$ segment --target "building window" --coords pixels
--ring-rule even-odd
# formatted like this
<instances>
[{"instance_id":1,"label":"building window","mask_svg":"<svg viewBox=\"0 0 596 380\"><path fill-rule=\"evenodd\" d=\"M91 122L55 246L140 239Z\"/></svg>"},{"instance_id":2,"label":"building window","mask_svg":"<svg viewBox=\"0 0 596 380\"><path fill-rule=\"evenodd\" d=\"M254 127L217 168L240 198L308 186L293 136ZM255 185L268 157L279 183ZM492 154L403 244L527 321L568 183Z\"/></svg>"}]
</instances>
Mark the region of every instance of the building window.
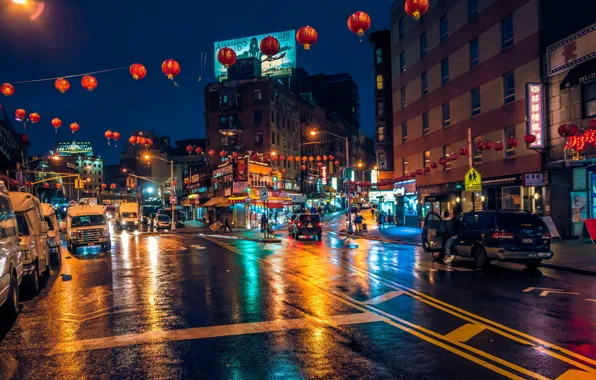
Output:
<instances>
[{"instance_id":1,"label":"building window","mask_svg":"<svg viewBox=\"0 0 596 380\"><path fill-rule=\"evenodd\" d=\"M280 135L282 134L278 133L277 136L277 144L279 147L280 143Z\"/></svg>"},{"instance_id":2,"label":"building window","mask_svg":"<svg viewBox=\"0 0 596 380\"><path fill-rule=\"evenodd\" d=\"M271 110L271 124L273 125L275 122L275 111Z\"/></svg>"},{"instance_id":3,"label":"building window","mask_svg":"<svg viewBox=\"0 0 596 380\"><path fill-rule=\"evenodd\" d=\"M481 163L482 161L482 150L481 150L477 148L477 144L481 141L481 136L475 136L473 139L472 145L473 159L474 163Z\"/></svg>"},{"instance_id":4,"label":"building window","mask_svg":"<svg viewBox=\"0 0 596 380\"><path fill-rule=\"evenodd\" d=\"M428 115L428 112L424 112L423 114L422 112L422 133L423 135L427 135L430 131Z\"/></svg>"},{"instance_id":5,"label":"building window","mask_svg":"<svg viewBox=\"0 0 596 380\"><path fill-rule=\"evenodd\" d=\"M378 100L377 103L376 113L377 117L384 117L384 101L382 100Z\"/></svg>"},{"instance_id":6,"label":"building window","mask_svg":"<svg viewBox=\"0 0 596 380\"><path fill-rule=\"evenodd\" d=\"M441 61L441 84L444 85L449 81L449 63L448 58L446 58Z\"/></svg>"},{"instance_id":7,"label":"building window","mask_svg":"<svg viewBox=\"0 0 596 380\"><path fill-rule=\"evenodd\" d=\"M401 52L400 55L400 72L405 72L406 70L406 59L405 52Z\"/></svg>"},{"instance_id":8,"label":"building window","mask_svg":"<svg viewBox=\"0 0 596 380\"><path fill-rule=\"evenodd\" d=\"M402 87L400 91L401 95L401 108L405 108L407 106L406 95L406 86Z\"/></svg>"},{"instance_id":9,"label":"building window","mask_svg":"<svg viewBox=\"0 0 596 380\"><path fill-rule=\"evenodd\" d=\"M384 87L383 75L381 74L377 74L376 77L376 89L378 90L382 90Z\"/></svg>"},{"instance_id":10,"label":"building window","mask_svg":"<svg viewBox=\"0 0 596 380\"><path fill-rule=\"evenodd\" d=\"M257 101L260 100L262 100L262 91L259 89L255 89L253 93L253 99Z\"/></svg>"},{"instance_id":11,"label":"building window","mask_svg":"<svg viewBox=\"0 0 596 380\"><path fill-rule=\"evenodd\" d=\"M444 41L447 40L448 36L448 24L447 17L446 15L440 18L440 41Z\"/></svg>"},{"instance_id":12,"label":"building window","mask_svg":"<svg viewBox=\"0 0 596 380\"><path fill-rule=\"evenodd\" d=\"M375 53L376 63L379 64L383 62L383 52L381 48L377 48L375 51Z\"/></svg>"},{"instance_id":13,"label":"building window","mask_svg":"<svg viewBox=\"0 0 596 380\"><path fill-rule=\"evenodd\" d=\"M404 34L404 17L401 17L398 22L398 29L399 39L403 38Z\"/></svg>"},{"instance_id":14,"label":"building window","mask_svg":"<svg viewBox=\"0 0 596 380\"><path fill-rule=\"evenodd\" d=\"M468 0L468 14L470 20L478 15L478 0Z\"/></svg>"},{"instance_id":15,"label":"building window","mask_svg":"<svg viewBox=\"0 0 596 380\"><path fill-rule=\"evenodd\" d=\"M281 119L280 114L278 111L276 114L275 122L278 129L280 126L280 121Z\"/></svg>"},{"instance_id":16,"label":"building window","mask_svg":"<svg viewBox=\"0 0 596 380\"><path fill-rule=\"evenodd\" d=\"M424 57L427 53L427 36L425 31L420 37L420 57Z\"/></svg>"},{"instance_id":17,"label":"building window","mask_svg":"<svg viewBox=\"0 0 596 380\"><path fill-rule=\"evenodd\" d=\"M377 130L377 138L378 142L383 142L385 141L385 137L384 132L385 127L378 127Z\"/></svg>"},{"instance_id":18,"label":"building window","mask_svg":"<svg viewBox=\"0 0 596 380\"><path fill-rule=\"evenodd\" d=\"M471 116L473 117L479 115L481 112L481 106L480 89L476 88L471 91Z\"/></svg>"},{"instance_id":19,"label":"building window","mask_svg":"<svg viewBox=\"0 0 596 380\"><path fill-rule=\"evenodd\" d=\"M253 114L253 118L254 122L262 122L262 110L254 110Z\"/></svg>"},{"instance_id":20,"label":"building window","mask_svg":"<svg viewBox=\"0 0 596 380\"><path fill-rule=\"evenodd\" d=\"M505 148L505 157L507 158L516 156L516 149L514 148L509 148L507 141L510 137L516 137L516 128L515 126L511 126L504 129L504 134Z\"/></svg>"},{"instance_id":21,"label":"building window","mask_svg":"<svg viewBox=\"0 0 596 380\"><path fill-rule=\"evenodd\" d=\"M596 116L596 81L591 83L583 86L583 108L584 117L589 117Z\"/></svg>"},{"instance_id":22,"label":"building window","mask_svg":"<svg viewBox=\"0 0 596 380\"><path fill-rule=\"evenodd\" d=\"M450 152L450 145L444 145L443 148L443 152L442 156L447 158L449 156ZM448 159L446 163L443 167L443 171L447 171L451 169L451 161L449 160Z\"/></svg>"},{"instance_id":23,"label":"building window","mask_svg":"<svg viewBox=\"0 0 596 380\"><path fill-rule=\"evenodd\" d=\"M470 69L472 69L479 65L479 41L477 37L476 39L472 40L469 45L470 59Z\"/></svg>"},{"instance_id":24,"label":"building window","mask_svg":"<svg viewBox=\"0 0 596 380\"><path fill-rule=\"evenodd\" d=\"M381 170L386 170L387 168L387 161L386 154L382 152L380 152L379 154L378 152L377 160L378 168Z\"/></svg>"},{"instance_id":25,"label":"building window","mask_svg":"<svg viewBox=\"0 0 596 380\"><path fill-rule=\"evenodd\" d=\"M286 148L286 138L285 135L282 139L283 148Z\"/></svg>"},{"instance_id":26,"label":"building window","mask_svg":"<svg viewBox=\"0 0 596 380\"><path fill-rule=\"evenodd\" d=\"M408 162L406 158L403 158L402 165L403 176L404 175L409 175L408 166Z\"/></svg>"},{"instance_id":27,"label":"building window","mask_svg":"<svg viewBox=\"0 0 596 380\"><path fill-rule=\"evenodd\" d=\"M503 78L504 101L504 104L508 104L513 102L514 100L515 102L515 83L514 72L510 72L510 73L504 75Z\"/></svg>"},{"instance_id":28,"label":"building window","mask_svg":"<svg viewBox=\"0 0 596 380\"><path fill-rule=\"evenodd\" d=\"M446 103L442 104L442 123L444 128L449 127L450 125L450 107L449 103Z\"/></svg>"},{"instance_id":29,"label":"building window","mask_svg":"<svg viewBox=\"0 0 596 380\"><path fill-rule=\"evenodd\" d=\"M272 131L271 134L271 144L274 145L275 145L275 131Z\"/></svg>"},{"instance_id":30,"label":"building window","mask_svg":"<svg viewBox=\"0 0 596 380\"><path fill-rule=\"evenodd\" d=\"M502 38L502 50L506 50L514 44L513 23L513 19L511 15L503 20L501 24Z\"/></svg>"},{"instance_id":31,"label":"building window","mask_svg":"<svg viewBox=\"0 0 596 380\"><path fill-rule=\"evenodd\" d=\"M428 94L428 74L427 72L423 72L421 76L421 89L422 95L424 95Z\"/></svg>"},{"instance_id":32,"label":"building window","mask_svg":"<svg viewBox=\"0 0 596 380\"><path fill-rule=\"evenodd\" d=\"M406 143L408 138L407 123L402 123L402 143Z\"/></svg>"},{"instance_id":33,"label":"building window","mask_svg":"<svg viewBox=\"0 0 596 380\"><path fill-rule=\"evenodd\" d=\"M425 167L430 165L430 150L423 152L423 163Z\"/></svg>"}]
</instances>

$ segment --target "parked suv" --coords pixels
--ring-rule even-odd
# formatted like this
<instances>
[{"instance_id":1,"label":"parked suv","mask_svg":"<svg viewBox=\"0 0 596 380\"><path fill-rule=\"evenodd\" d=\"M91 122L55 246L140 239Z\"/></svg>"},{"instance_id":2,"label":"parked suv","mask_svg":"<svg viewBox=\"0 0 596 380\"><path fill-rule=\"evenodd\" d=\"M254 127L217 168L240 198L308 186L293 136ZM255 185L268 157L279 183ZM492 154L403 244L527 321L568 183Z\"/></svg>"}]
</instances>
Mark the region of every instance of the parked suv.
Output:
<instances>
[{"instance_id":1,"label":"parked suv","mask_svg":"<svg viewBox=\"0 0 596 380\"><path fill-rule=\"evenodd\" d=\"M21 192L9 192L9 195L14 212L15 211L20 240L20 249L21 253L24 257L23 265L23 284L31 293L36 294L39 292L39 281L42 276L46 279L50 276L50 256L48 242L48 225L44 217L41 205L38 199L29 193Z\"/></svg>"},{"instance_id":2,"label":"parked suv","mask_svg":"<svg viewBox=\"0 0 596 380\"><path fill-rule=\"evenodd\" d=\"M482 268L488 266L492 260L515 262L523 262L528 268L533 269L537 268L543 260L553 258L553 253L550 249L551 237L548 228L539 216L523 211L505 211L482 211L468 212L459 216L460 225L456 247L454 253L461 256L473 258L477 267ZM445 255L440 234L441 217L435 213L429 213L426 218L422 234L423 246L425 251L432 252L434 257L441 260Z\"/></svg>"},{"instance_id":3,"label":"parked suv","mask_svg":"<svg viewBox=\"0 0 596 380\"><path fill-rule=\"evenodd\" d=\"M4 183L0 181L0 288L0 317L13 321L16 317L19 311L19 286L22 280L23 270L23 257L20 252L20 244L16 216L13 210L9 196Z\"/></svg>"},{"instance_id":4,"label":"parked suv","mask_svg":"<svg viewBox=\"0 0 596 380\"><path fill-rule=\"evenodd\" d=\"M74 254L79 246L101 246L103 251L109 251L111 248L111 241L107 217L105 214L105 206L74 206L69 208L67 216L67 227L66 240L69 251Z\"/></svg>"},{"instance_id":5,"label":"parked suv","mask_svg":"<svg viewBox=\"0 0 596 380\"><path fill-rule=\"evenodd\" d=\"M48 245L50 252L51 261L55 264L60 263L61 259L61 249L60 251L61 239L60 228L54 207L50 204L46 203L42 203L42 208L45 220L48 225Z\"/></svg>"},{"instance_id":6,"label":"parked suv","mask_svg":"<svg viewBox=\"0 0 596 380\"><path fill-rule=\"evenodd\" d=\"M172 226L171 219L168 215L162 214L157 214L153 220L153 226L156 230L161 229L171 229Z\"/></svg>"},{"instance_id":7,"label":"parked suv","mask_svg":"<svg viewBox=\"0 0 596 380\"><path fill-rule=\"evenodd\" d=\"M319 214L299 214L295 220L293 224L292 235L293 238L298 239L302 237L305 237L317 239L320 241L322 237L322 223Z\"/></svg>"}]
</instances>

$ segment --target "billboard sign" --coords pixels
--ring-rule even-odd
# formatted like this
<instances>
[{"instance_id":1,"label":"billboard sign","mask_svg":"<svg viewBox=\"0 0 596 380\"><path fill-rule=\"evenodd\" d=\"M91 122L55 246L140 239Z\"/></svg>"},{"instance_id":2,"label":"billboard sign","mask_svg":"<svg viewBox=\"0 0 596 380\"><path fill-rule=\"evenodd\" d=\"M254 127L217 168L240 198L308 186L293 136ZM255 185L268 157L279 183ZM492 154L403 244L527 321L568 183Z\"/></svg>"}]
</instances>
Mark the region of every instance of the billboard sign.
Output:
<instances>
[{"instance_id":1,"label":"billboard sign","mask_svg":"<svg viewBox=\"0 0 596 380\"><path fill-rule=\"evenodd\" d=\"M536 142L529 144L529 148L534 149L539 149L544 148L544 122L543 99L543 85L539 83L526 83L526 124L527 133L536 136Z\"/></svg>"},{"instance_id":2,"label":"billboard sign","mask_svg":"<svg viewBox=\"0 0 596 380\"><path fill-rule=\"evenodd\" d=\"M595 23L572 35L552 45L547 48L547 54L548 76L553 76L566 71L587 61L596 57L596 23Z\"/></svg>"},{"instance_id":3,"label":"billboard sign","mask_svg":"<svg viewBox=\"0 0 596 380\"><path fill-rule=\"evenodd\" d=\"M93 151L91 142L87 141L57 141L57 151L58 155L63 157L83 155L86 156L93 156Z\"/></svg>"},{"instance_id":4,"label":"billboard sign","mask_svg":"<svg viewBox=\"0 0 596 380\"><path fill-rule=\"evenodd\" d=\"M281 77L292 75L292 71L296 66L296 49L295 30L252 36L216 42L214 44L214 57L215 77L219 80L227 79L227 70L217 59L217 52L225 46L234 50L238 59L251 58L255 58L261 62L261 70L262 76ZM269 35L274 37L280 42L280 50L278 54L272 57L268 57L263 55L260 50L260 44L261 40Z\"/></svg>"}]
</instances>

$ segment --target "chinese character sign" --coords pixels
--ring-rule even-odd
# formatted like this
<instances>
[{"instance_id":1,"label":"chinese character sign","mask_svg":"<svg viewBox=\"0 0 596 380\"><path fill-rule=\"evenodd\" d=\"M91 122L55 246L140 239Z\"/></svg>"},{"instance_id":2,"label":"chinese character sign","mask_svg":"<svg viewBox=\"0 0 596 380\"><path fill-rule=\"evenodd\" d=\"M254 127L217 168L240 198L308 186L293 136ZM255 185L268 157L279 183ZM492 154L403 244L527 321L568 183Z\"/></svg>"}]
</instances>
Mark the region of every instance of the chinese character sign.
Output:
<instances>
[{"instance_id":1,"label":"chinese character sign","mask_svg":"<svg viewBox=\"0 0 596 380\"><path fill-rule=\"evenodd\" d=\"M529 148L533 149L542 148L544 147L544 122L543 99L543 85L539 83L526 83L526 115L527 133L536 136L536 142L529 144Z\"/></svg>"}]
</instances>

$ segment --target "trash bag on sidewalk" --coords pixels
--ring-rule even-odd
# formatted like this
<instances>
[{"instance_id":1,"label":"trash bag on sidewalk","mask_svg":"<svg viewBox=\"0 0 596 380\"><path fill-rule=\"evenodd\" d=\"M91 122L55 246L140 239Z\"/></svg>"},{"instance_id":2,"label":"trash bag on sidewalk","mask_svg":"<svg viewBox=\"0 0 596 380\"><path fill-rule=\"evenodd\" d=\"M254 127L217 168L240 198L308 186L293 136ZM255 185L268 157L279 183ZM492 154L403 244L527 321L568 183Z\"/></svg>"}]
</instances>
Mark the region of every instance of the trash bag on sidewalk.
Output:
<instances>
[{"instance_id":1,"label":"trash bag on sidewalk","mask_svg":"<svg viewBox=\"0 0 596 380\"><path fill-rule=\"evenodd\" d=\"M220 222L216 222L212 224L209 227L212 232L216 232L219 231L222 225Z\"/></svg>"}]
</instances>

